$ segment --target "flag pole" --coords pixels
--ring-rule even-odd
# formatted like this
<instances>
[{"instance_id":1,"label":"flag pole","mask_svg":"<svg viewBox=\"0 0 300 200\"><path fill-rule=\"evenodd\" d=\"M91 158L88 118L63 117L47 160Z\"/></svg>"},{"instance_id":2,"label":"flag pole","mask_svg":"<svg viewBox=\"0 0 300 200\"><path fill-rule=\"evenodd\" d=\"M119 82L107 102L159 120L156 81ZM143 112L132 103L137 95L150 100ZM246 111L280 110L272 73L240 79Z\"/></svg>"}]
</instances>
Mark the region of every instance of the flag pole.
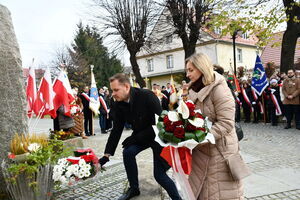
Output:
<instances>
[{"instance_id":1,"label":"flag pole","mask_svg":"<svg viewBox=\"0 0 300 200\"><path fill-rule=\"evenodd\" d=\"M45 106L43 104L43 106L39 111L39 113L32 127L31 126L31 131L33 131L36 127L38 123L41 118L41 117L45 110Z\"/></svg>"},{"instance_id":2,"label":"flag pole","mask_svg":"<svg viewBox=\"0 0 300 200\"><path fill-rule=\"evenodd\" d=\"M33 116L34 112L32 109L30 115L31 116L28 123L28 128L30 126ZM32 62L30 67L33 67L34 62L34 58L32 58ZM29 71L30 73L30 68ZM35 81L35 80L34 79L34 81Z\"/></svg>"},{"instance_id":3,"label":"flag pole","mask_svg":"<svg viewBox=\"0 0 300 200\"><path fill-rule=\"evenodd\" d=\"M264 122L266 125L266 116L265 107L264 96L262 92L262 98L263 112Z\"/></svg>"}]
</instances>

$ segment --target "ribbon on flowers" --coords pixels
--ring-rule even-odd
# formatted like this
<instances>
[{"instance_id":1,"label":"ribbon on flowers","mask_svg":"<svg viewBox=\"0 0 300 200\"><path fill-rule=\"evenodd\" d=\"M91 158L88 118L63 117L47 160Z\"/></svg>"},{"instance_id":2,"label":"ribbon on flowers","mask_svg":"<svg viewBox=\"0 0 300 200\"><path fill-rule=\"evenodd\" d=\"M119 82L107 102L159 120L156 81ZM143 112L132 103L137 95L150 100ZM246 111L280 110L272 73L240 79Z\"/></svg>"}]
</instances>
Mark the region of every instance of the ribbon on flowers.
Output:
<instances>
[{"instance_id":1,"label":"ribbon on flowers","mask_svg":"<svg viewBox=\"0 0 300 200\"><path fill-rule=\"evenodd\" d=\"M196 200L188 180L186 174L190 174L191 170L191 162L192 158L191 154L191 150L185 147L173 148L175 147L169 146L163 148L161 155L170 164L174 170L173 169L173 173L175 180L176 184L178 188L182 193L183 197L183 199Z\"/></svg>"},{"instance_id":2,"label":"ribbon on flowers","mask_svg":"<svg viewBox=\"0 0 300 200\"><path fill-rule=\"evenodd\" d=\"M95 164L93 165L97 165L98 163L98 158L95 154L93 150L90 148L86 148L88 149L77 149L76 151L80 153L89 153L89 155L85 155L79 156L87 162L91 162L91 161Z\"/></svg>"},{"instance_id":3,"label":"ribbon on flowers","mask_svg":"<svg viewBox=\"0 0 300 200\"><path fill-rule=\"evenodd\" d=\"M161 153L160 156L165 159L172 168L177 172L178 172L178 167L175 165L174 167L172 160L172 156L170 156L175 153L175 149L179 150L178 151L179 156L181 165L183 170L185 174L189 175L191 172L192 157L191 150L185 147L173 148L175 147L169 146L163 148ZM172 150L172 154L171 153Z\"/></svg>"}]
</instances>

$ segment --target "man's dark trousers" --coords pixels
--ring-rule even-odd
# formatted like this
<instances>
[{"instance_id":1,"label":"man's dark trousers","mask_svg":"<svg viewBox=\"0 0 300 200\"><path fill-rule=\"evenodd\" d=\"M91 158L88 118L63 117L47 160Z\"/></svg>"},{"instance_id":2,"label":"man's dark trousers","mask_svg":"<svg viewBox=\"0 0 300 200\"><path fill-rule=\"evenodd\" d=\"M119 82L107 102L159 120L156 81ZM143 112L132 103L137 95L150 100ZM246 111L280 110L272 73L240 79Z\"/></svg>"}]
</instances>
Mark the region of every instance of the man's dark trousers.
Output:
<instances>
[{"instance_id":1,"label":"man's dark trousers","mask_svg":"<svg viewBox=\"0 0 300 200\"><path fill-rule=\"evenodd\" d=\"M139 188L138 177L138 170L136 160L136 155L142 151L148 148L149 148L149 146L145 146L137 145L134 144L124 148L123 153L123 159L125 167L125 168L129 182L131 188L137 189ZM174 183L166 173L166 171L164 167L163 166L162 162L158 156L160 155L153 154L154 160L154 177L157 182L167 191L172 200L179 200L181 199L179 195L176 187Z\"/></svg>"}]
</instances>

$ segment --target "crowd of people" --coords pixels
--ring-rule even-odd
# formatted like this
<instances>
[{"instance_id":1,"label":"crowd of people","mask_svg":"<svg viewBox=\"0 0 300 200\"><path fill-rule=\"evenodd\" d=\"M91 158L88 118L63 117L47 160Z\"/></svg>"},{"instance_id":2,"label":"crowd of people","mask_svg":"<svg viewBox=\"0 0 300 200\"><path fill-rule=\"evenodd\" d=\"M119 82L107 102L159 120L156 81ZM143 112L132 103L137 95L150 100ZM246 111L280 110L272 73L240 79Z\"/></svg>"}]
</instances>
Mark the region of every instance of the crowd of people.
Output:
<instances>
[{"instance_id":1,"label":"crowd of people","mask_svg":"<svg viewBox=\"0 0 300 200\"><path fill-rule=\"evenodd\" d=\"M154 83L151 90L132 87L128 78L125 74L117 74L109 79L112 96L106 86L99 89L100 106L99 111L99 125L103 134L110 132L105 149L104 154L99 160L101 166L105 165L114 154L122 134L124 128L132 128L132 134L122 142L123 150L123 159L130 187L118 200L128 200L140 194L138 176L138 169L135 156L149 147L153 150L154 178L168 193L173 200L181 199L175 184L166 173L170 166L159 156L162 150L161 146L154 140L155 134L151 126L155 124L155 114L159 115L164 110L172 110L176 108L178 100L191 100L213 124L210 130L216 140L216 144L207 143L199 145L193 149L192 158L192 171L189 177L189 183L196 199L243 199L243 186L242 181L233 179L229 164L226 160L231 156L239 155L239 147L235 124L243 119L245 123L258 123L263 121L271 122L272 126L277 126L279 117L286 118L286 130L293 126L300 130L300 71L289 70L287 74L273 75L269 80L269 85L259 97L251 86L251 79L241 77L238 84L234 78L223 75L224 70L219 66L214 66L205 54L199 53L193 55L186 60L186 73L189 83L183 81L178 89L169 83L164 87ZM74 87L75 102L81 109L81 117L68 119L62 119L58 118L60 127L75 131L84 138L95 134L93 130L93 113L89 107L89 87L85 86L83 94L77 95L78 90ZM81 128L75 128L77 124L81 124ZM291 123L295 116L295 124ZM237 161L236 166L243 163Z\"/></svg>"},{"instance_id":2,"label":"crowd of people","mask_svg":"<svg viewBox=\"0 0 300 200\"><path fill-rule=\"evenodd\" d=\"M233 76L224 76L227 80L228 87L232 90L236 103L236 121L239 122L243 119L245 123L257 123L262 122L269 123L273 126L277 126L280 120L286 121L285 129L290 129L294 118L294 127L300 130L300 71L291 69L287 74L283 73L276 73L268 79L269 84L260 97L251 86L252 79L248 77L241 77L238 82L240 86L236 86ZM153 83L152 90L160 100L163 110L170 110L170 97L172 93L170 83L167 83L166 87ZM181 86L175 89L177 92L177 98L181 99L186 97L185 93L191 85L182 80ZM224 73L224 69L218 65L214 65L214 70L223 76Z\"/></svg>"}]
</instances>

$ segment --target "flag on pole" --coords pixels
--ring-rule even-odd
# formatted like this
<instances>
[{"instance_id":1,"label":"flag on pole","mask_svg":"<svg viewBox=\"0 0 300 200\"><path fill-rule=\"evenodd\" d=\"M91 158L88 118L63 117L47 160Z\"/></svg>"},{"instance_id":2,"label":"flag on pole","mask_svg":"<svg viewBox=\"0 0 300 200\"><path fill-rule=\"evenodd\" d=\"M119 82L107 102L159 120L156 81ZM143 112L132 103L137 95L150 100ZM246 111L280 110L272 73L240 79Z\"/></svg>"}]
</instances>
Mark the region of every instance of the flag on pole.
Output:
<instances>
[{"instance_id":1,"label":"flag on pole","mask_svg":"<svg viewBox=\"0 0 300 200\"><path fill-rule=\"evenodd\" d=\"M266 76L265 70L262 64L260 57L257 55L255 64L253 72L252 81L251 86L260 97L262 93L269 84Z\"/></svg>"},{"instance_id":2,"label":"flag on pole","mask_svg":"<svg viewBox=\"0 0 300 200\"><path fill-rule=\"evenodd\" d=\"M66 72L62 69L59 75L53 85L53 90L55 93L56 94L54 98L54 108L55 112L62 104L64 107L65 115L70 116L71 116L70 109L70 103L74 101L74 98L70 83L68 78Z\"/></svg>"},{"instance_id":3,"label":"flag on pole","mask_svg":"<svg viewBox=\"0 0 300 200\"><path fill-rule=\"evenodd\" d=\"M37 98L35 104L35 114L38 116L40 113L41 118L46 115L50 115L52 118L56 118L56 113L54 109L54 102L53 104L55 94L53 90L53 84L52 86L51 76L49 68L47 68L41 81L40 86L37 93Z\"/></svg>"},{"instance_id":4,"label":"flag on pole","mask_svg":"<svg viewBox=\"0 0 300 200\"><path fill-rule=\"evenodd\" d=\"M97 88L94 75L93 73L93 69L94 67L95 66L91 65L91 84L90 95L90 99L89 108L96 114L98 114L100 105L99 97Z\"/></svg>"},{"instance_id":5,"label":"flag on pole","mask_svg":"<svg viewBox=\"0 0 300 200\"><path fill-rule=\"evenodd\" d=\"M241 92L241 90L238 80L235 75L236 74L233 74L234 78L235 89L237 92Z\"/></svg>"},{"instance_id":6,"label":"flag on pole","mask_svg":"<svg viewBox=\"0 0 300 200\"><path fill-rule=\"evenodd\" d=\"M170 95L169 99L171 104L173 104L177 102L178 98L176 92L175 86L172 74L171 73L170 82L171 87L170 91Z\"/></svg>"},{"instance_id":7,"label":"flag on pole","mask_svg":"<svg viewBox=\"0 0 300 200\"><path fill-rule=\"evenodd\" d=\"M27 81L26 95L27 101L27 114L30 119L33 115L34 111L34 104L37 96L36 87L35 72L35 68L34 70L33 64L29 69L29 75Z\"/></svg>"}]
</instances>

